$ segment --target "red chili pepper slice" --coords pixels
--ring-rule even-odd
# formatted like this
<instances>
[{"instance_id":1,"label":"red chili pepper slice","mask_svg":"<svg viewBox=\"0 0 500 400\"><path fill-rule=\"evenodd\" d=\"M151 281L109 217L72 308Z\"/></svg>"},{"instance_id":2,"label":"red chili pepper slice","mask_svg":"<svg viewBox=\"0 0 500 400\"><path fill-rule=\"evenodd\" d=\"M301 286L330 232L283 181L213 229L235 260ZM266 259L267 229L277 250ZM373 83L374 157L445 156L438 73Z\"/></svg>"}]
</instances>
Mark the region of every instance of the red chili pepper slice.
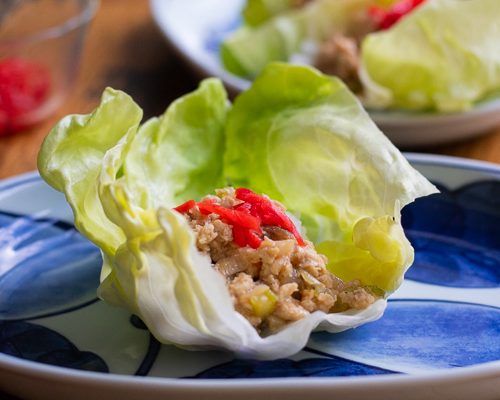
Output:
<instances>
[{"instance_id":1,"label":"red chili pepper slice","mask_svg":"<svg viewBox=\"0 0 500 400\"><path fill-rule=\"evenodd\" d=\"M244 202L237 205L233 208L227 208L217 204L214 200L209 198L197 203L193 200L189 200L173 209L179 212L184 213L197 206L201 213L207 215L212 213L216 214L224 221L232 226L233 238L234 243L241 247L249 246L255 249L259 248L262 242L261 224L277 226L287 230L293 234L300 246L304 246L305 243L292 221L281 208L268 198L261 196L246 188L238 188L236 191L236 197Z\"/></svg>"},{"instance_id":2,"label":"red chili pepper slice","mask_svg":"<svg viewBox=\"0 0 500 400\"><path fill-rule=\"evenodd\" d=\"M245 233L246 229L242 227L238 226L232 226L233 240L239 247L244 247L247 245L247 241Z\"/></svg>"},{"instance_id":3,"label":"red chili pepper slice","mask_svg":"<svg viewBox=\"0 0 500 400\"><path fill-rule=\"evenodd\" d=\"M260 225L260 220L256 217L245 212L234 209L229 209L219 205L210 200L204 200L200 202L199 201L198 206L201 212L205 214L215 213L221 217L221 219L226 220L230 224L234 226L239 226L256 231L260 233L261 232Z\"/></svg>"},{"instance_id":4,"label":"red chili pepper slice","mask_svg":"<svg viewBox=\"0 0 500 400\"><path fill-rule=\"evenodd\" d=\"M249 246L255 249L259 248L262 242L260 235L255 231L235 225L232 227L233 231L233 239L236 244L240 247L244 247L248 245Z\"/></svg>"},{"instance_id":5,"label":"red chili pepper slice","mask_svg":"<svg viewBox=\"0 0 500 400\"><path fill-rule=\"evenodd\" d=\"M191 209L196 206L196 202L193 200L189 200L184 203L174 208L174 210L175 210L181 213L185 213L189 211Z\"/></svg>"},{"instance_id":6,"label":"red chili pepper slice","mask_svg":"<svg viewBox=\"0 0 500 400\"><path fill-rule=\"evenodd\" d=\"M403 0L396 3L391 7L389 9L385 9L380 7L374 6L369 9L369 13L375 21L377 26L377 29L381 30L388 29L403 17L411 12L418 6L426 0Z\"/></svg>"},{"instance_id":7,"label":"red chili pepper slice","mask_svg":"<svg viewBox=\"0 0 500 400\"><path fill-rule=\"evenodd\" d=\"M260 217L262 224L278 226L292 233L300 246L304 246L305 242L296 228L291 219L287 216L285 212L269 199L263 196L260 196L248 189L244 188L238 188L236 191L236 197L241 200L251 205L251 211L252 215L257 215Z\"/></svg>"},{"instance_id":8,"label":"red chili pepper slice","mask_svg":"<svg viewBox=\"0 0 500 400\"><path fill-rule=\"evenodd\" d=\"M244 212L248 214L251 214L252 210L252 207L250 203L244 202L235 206L234 209ZM255 214L254 216L256 216Z\"/></svg>"},{"instance_id":9,"label":"red chili pepper slice","mask_svg":"<svg viewBox=\"0 0 500 400\"><path fill-rule=\"evenodd\" d=\"M246 230L245 233L246 243L251 247L255 249L259 248L262 242L262 240L260 236L257 232L250 230Z\"/></svg>"}]
</instances>

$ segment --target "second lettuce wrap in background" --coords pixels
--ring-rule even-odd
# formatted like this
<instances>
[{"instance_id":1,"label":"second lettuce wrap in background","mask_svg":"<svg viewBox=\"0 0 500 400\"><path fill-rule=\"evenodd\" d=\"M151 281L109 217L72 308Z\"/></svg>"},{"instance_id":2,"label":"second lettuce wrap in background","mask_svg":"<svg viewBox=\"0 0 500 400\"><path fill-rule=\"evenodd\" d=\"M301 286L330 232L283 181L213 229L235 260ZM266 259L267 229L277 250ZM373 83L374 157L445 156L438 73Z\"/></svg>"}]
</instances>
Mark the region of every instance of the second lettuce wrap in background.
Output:
<instances>
[{"instance_id":1,"label":"second lettuce wrap in background","mask_svg":"<svg viewBox=\"0 0 500 400\"><path fill-rule=\"evenodd\" d=\"M102 249L103 263L99 296L110 303L127 308L141 318L159 341L191 349L224 348L243 356L267 359L283 357L296 353L305 345L312 330L319 328L335 333L380 318L386 305L385 298L401 284L405 271L413 261L413 249L405 237L399 218L401 208L419 197L436 192L434 186L415 170L372 122L357 100L338 79L326 76L309 67L272 64L257 78L251 88L230 105L221 82L213 78L203 81L197 90L175 101L162 116L140 124L143 113L128 95L109 89L104 93L101 104L92 114L68 116L56 125L45 141L39 156L39 169L42 176L51 186L64 193L75 214L75 226ZM209 259L196 248L195 237L185 218L173 208L189 199L198 199L227 184L246 187L280 201L301 220L303 233L329 258L328 269L345 280L356 279L382 293L382 297L365 309L328 313L317 311L264 338L236 310L223 278L213 267Z\"/></svg>"},{"instance_id":2,"label":"second lettuce wrap in background","mask_svg":"<svg viewBox=\"0 0 500 400\"><path fill-rule=\"evenodd\" d=\"M221 45L221 56L224 66L231 72L237 75L252 78L270 61L290 61L298 53L310 53L306 48L318 46L336 35L342 38L332 45L334 53L348 53L346 59L360 58L334 69L341 71L346 68L354 70L342 76L345 81L361 80L355 84L364 103L367 107L414 110L431 110L441 112L460 112L472 108L477 102L498 94L500 87L500 53L498 45L500 38L500 6L497 0L426 0L396 23L387 29L371 32L369 27L360 36L359 27L371 25L367 14L371 8L386 4L397 4L399 1L359 0L316 0L308 2L301 8L293 8L291 1L283 2L278 10L265 8L270 2L260 0L249 2L246 12L252 11L246 25L227 37ZM359 52L349 50L352 44L344 40L344 36L358 42ZM364 13L364 22L359 23L359 16Z\"/></svg>"}]
</instances>

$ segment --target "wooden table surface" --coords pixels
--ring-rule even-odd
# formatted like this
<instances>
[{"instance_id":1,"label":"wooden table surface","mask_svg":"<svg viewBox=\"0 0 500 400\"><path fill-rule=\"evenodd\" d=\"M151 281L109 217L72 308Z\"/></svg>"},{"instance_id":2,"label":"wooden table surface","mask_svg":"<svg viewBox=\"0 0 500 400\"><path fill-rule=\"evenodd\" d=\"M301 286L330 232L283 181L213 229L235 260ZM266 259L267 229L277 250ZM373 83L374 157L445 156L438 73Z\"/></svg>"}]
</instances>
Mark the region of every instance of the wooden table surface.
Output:
<instances>
[{"instance_id":1,"label":"wooden table surface","mask_svg":"<svg viewBox=\"0 0 500 400\"><path fill-rule=\"evenodd\" d=\"M63 106L48 120L34 129L8 137L0 138L0 179L36 169L36 158L41 142L51 127L63 116L70 113L87 113L98 104L101 93L106 86L124 90L131 95L144 109L146 118L162 113L171 101L195 88L200 78L167 46L161 34L154 23L146 0L102 0L101 6L90 28L84 50L80 71L75 88ZM500 126L497 129L480 137L458 143L421 149L407 149L430 153L452 155L500 163ZM12 399L0 391L0 398Z\"/></svg>"}]
</instances>

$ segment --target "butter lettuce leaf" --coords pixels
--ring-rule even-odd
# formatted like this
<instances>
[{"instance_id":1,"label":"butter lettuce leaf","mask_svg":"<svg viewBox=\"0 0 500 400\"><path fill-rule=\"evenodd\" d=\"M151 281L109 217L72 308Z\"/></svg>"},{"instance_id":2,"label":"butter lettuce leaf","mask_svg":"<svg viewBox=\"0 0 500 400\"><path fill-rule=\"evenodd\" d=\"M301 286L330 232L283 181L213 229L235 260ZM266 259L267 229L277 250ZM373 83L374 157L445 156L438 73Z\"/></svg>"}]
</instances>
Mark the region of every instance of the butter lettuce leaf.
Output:
<instances>
[{"instance_id":1,"label":"butter lettuce leaf","mask_svg":"<svg viewBox=\"0 0 500 400\"><path fill-rule=\"evenodd\" d=\"M366 91L367 105L375 107L396 107L408 109L433 109L444 112L461 111L469 109L478 101L500 87L500 9L498 0L476 0L472 1L442 0L432 0L425 3L388 30L370 34L364 40L362 46L362 81Z\"/></svg>"},{"instance_id":2,"label":"butter lettuce leaf","mask_svg":"<svg viewBox=\"0 0 500 400\"><path fill-rule=\"evenodd\" d=\"M240 96L231 108L222 83L214 78L203 81L198 89L173 102L163 115L140 124L142 113L129 96L111 89L105 91L100 105L91 115L66 117L48 134L39 155L39 172L49 184L65 194L73 209L78 229L103 250L103 265L98 296L111 303L126 308L140 317L159 341L192 349L225 348L246 357L267 359L293 355L305 345L312 330L320 328L334 333L380 318L387 301L381 298L366 309L327 314L316 312L267 337L262 337L243 316L236 312L223 278L212 266L210 258L197 250L195 236L186 219L171 208L191 198L198 199L229 182L244 185L282 201L301 216L309 237L326 250L333 261L330 267L344 276L351 276L390 292L396 288L412 258L412 250L404 235L398 218L400 208L415 198L432 192L434 187L412 168L369 119L359 103L340 81L323 75L311 68L277 64L268 66L248 92Z\"/></svg>"},{"instance_id":3,"label":"butter lettuce leaf","mask_svg":"<svg viewBox=\"0 0 500 400\"><path fill-rule=\"evenodd\" d=\"M156 221L156 209L161 205L172 208L186 196L200 197L221 186L222 160L219 155L224 146L224 126L228 105L227 95L220 81L213 79L203 81L198 90L173 102L163 117L151 119L139 127L143 112L126 93L107 88L103 95L100 106L90 115L71 115L64 118L52 130L44 141L38 157L38 166L41 176L54 188L63 192L74 213L76 227L102 250L104 262L101 277L100 295L111 303L132 306L135 295L125 288L134 284L134 277L128 274L128 268L117 268L116 253L130 234L150 232L161 229Z\"/></svg>"},{"instance_id":4,"label":"butter lettuce leaf","mask_svg":"<svg viewBox=\"0 0 500 400\"><path fill-rule=\"evenodd\" d=\"M252 26L256 26L264 22L281 13L291 9L294 4L294 0L247 0L243 9L242 14L245 24Z\"/></svg>"},{"instance_id":5,"label":"butter lettuce leaf","mask_svg":"<svg viewBox=\"0 0 500 400\"><path fill-rule=\"evenodd\" d=\"M88 115L70 115L63 118L51 131L45 140L38 157L38 169L43 179L57 190L63 192L74 213L76 227L81 231L107 254L113 255L123 239L123 235L120 229L109 220L104 211L98 195L96 182L102 169L102 161L107 150L116 145L129 131L133 132L137 129L142 118L142 111L126 93L108 89L103 94L99 107L92 113Z\"/></svg>"}]
</instances>

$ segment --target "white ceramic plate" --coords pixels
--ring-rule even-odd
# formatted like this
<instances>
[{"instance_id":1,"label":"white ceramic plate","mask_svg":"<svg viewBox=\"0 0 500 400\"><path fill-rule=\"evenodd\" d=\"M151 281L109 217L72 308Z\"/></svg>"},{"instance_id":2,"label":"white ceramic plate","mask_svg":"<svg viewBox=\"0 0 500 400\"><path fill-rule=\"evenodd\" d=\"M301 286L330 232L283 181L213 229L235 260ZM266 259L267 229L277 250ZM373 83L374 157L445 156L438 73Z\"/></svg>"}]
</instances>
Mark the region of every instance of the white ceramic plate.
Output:
<instances>
[{"instance_id":1,"label":"white ceramic plate","mask_svg":"<svg viewBox=\"0 0 500 400\"><path fill-rule=\"evenodd\" d=\"M71 212L62 195L50 189L35 172L0 182L0 396L2 390L27 399L184 399L239 399L272 398L329 400L337 398L362 399L499 400L500 390L500 166L454 158L408 154L411 163L441 188L442 193L419 200L403 210L403 225L416 250L416 259L403 285L390 300L387 311L380 320L340 334L314 333L304 350L289 359L266 361L238 360L223 352L191 352L158 343L135 316L97 300L95 294L100 268L100 253L73 229Z\"/></svg>"},{"instance_id":2,"label":"white ceramic plate","mask_svg":"<svg viewBox=\"0 0 500 400\"><path fill-rule=\"evenodd\" d=\"M168 41L189 64L203 76L215 76L221 78L231 91L236 92L244 90L250 85L250 81L236 76L226 71L219 61L218 46L224 36L238 27L240 23L240 11L245 0L150 0L152 14L158 26ZM500 125L500 99L477 105L474 109L467 112L454 114L414 113L400 111L386 112L376 111L370 113L372 118L383 132L399 147L417 147L455 141L483 134Z\"/></svg>"}]
</instances>

